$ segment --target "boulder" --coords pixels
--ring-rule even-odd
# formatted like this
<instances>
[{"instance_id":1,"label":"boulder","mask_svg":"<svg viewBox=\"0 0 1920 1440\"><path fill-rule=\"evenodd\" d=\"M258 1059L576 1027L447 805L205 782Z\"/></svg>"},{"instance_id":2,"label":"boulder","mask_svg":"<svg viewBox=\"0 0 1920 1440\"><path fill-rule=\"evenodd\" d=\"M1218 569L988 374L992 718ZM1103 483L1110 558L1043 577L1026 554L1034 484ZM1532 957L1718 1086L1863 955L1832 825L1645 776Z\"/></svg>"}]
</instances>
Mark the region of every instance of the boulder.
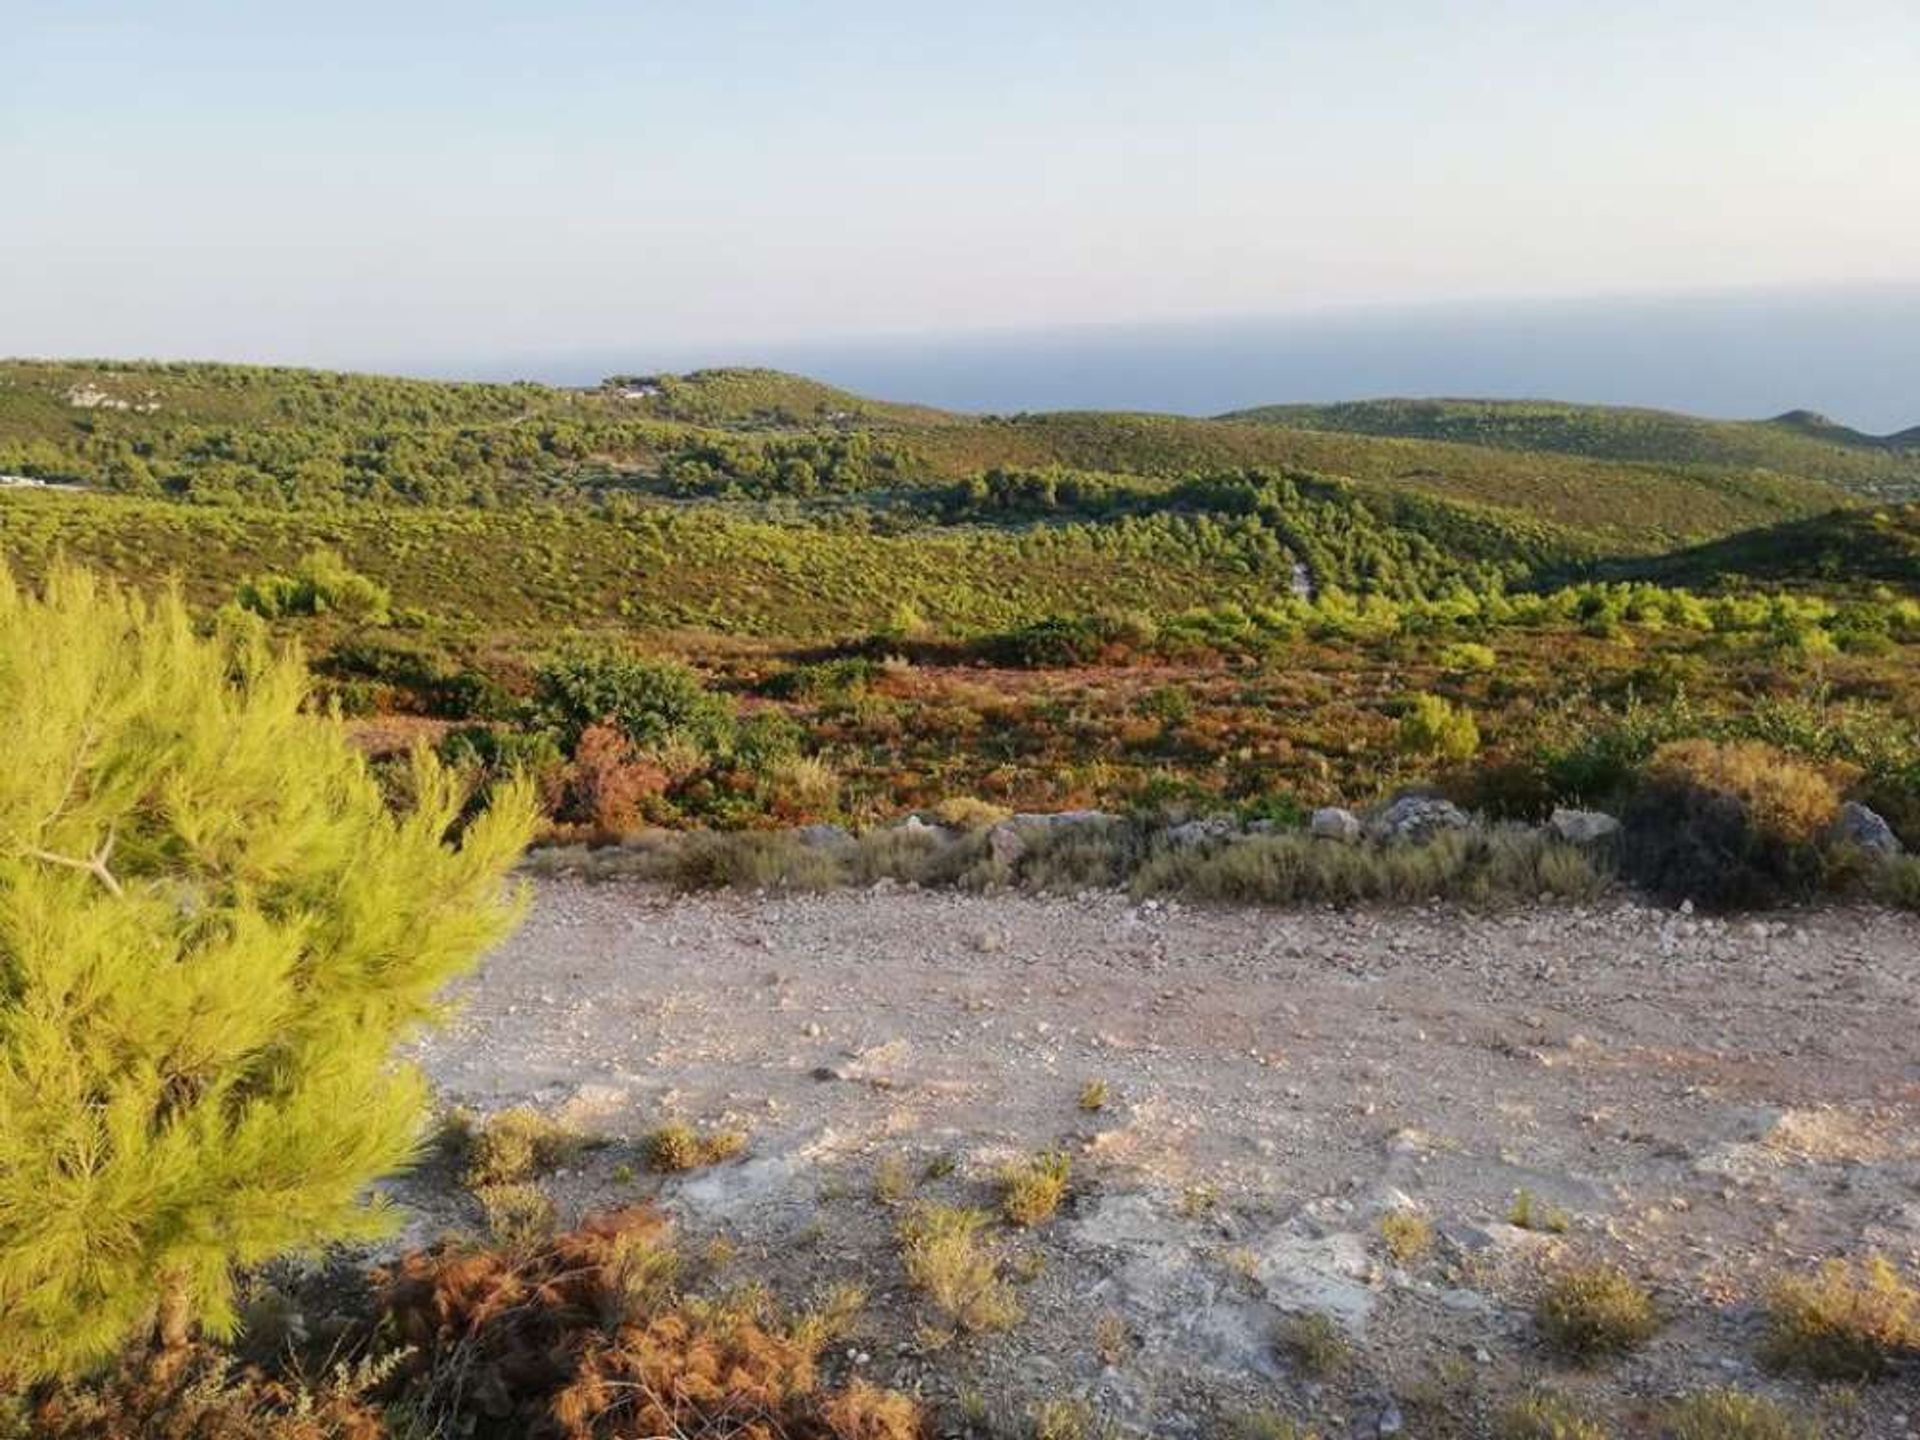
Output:
<instances>
[{"instance_id":1,"label":"boulder","mask_svg":"<svg viewBox=\"0 0 1920 1440\"><path fill-rule=\"evenodd\" d=\"M1584 846L1598 843L1616 834L1620 829L1620 822L1614 817L1602 812L1565 808L1555 808L1547 825L1555 836L1566 843Z\"/></svg>"},{"instance_id":2,"label":"boulder","mask_svg":"<svg viewBox=\"0 0 1920 1440\"><path fill-rule=\"evenodd\" d=\"M1167 843L1176 848L1192 848L1225 840L1239 833L1239 826L1233 818L1228 816L1212 816L1185 822L1171 827L1166 832Z\"/></svg>"},{"instance_id":3,"label":"boulder","mask_svg":"<svg viewBox=\"0 0 1920 1440\"><path fill-rule=\"evenodd\" d=\"M992 827L987 833L987 847L992 860L1004 866L1013 866L1027 850L1027 841L1014 824L1003 822Z\"/></svg>"},{"instance_id":4,"label":"boulder","mask_svg":"<svg viewBox=\"0 0 1920 1440\"><path fill-rule=\"evenodd\" d=\"M1850 801L1842 805L1829 833L1830 840L1835 843L1849 845L1883 856L1898 856L1903 850L1902 843L1885 819L1867 806Z\"/></svg>"},{"instance_id":5,"label":"boulder","mask_svg":"<svg viewBox=\"0 0 1920 1440\"><path fill-rule=\"evenodd\" d=\"M1019 828L1051 829L1059 827L1106 823L1116 818L1099 810L1087 809L1057 812L1025 812L1014 815L1009 823Z\"/></svg>"},{"instance_id":6,"label":"boulder","mask_svg":"<svg viewBox=\"0 0 1920 1440\"><path fill-rule=\"evenodd\" d=\"M1308 831L1314 838L1333 840L1345 843L1356 843L1362 838L1364 827L1359 817L1349 810L1339 807L1321 807L1312 813Z\"/></svg>"},{"instance_id":7,"label":"boulder","mask_svg":"<svg viewBox=\"0 0 1920 1440\"><path fill-rule=\"evenodd\" d=\"M1370 828L1374 835L1385 841L1415 843L1424 842L1442 831L1468 829L1471 824L1470 818L1452 803L1441 798L1416 794L1399 796L1373 818Z\"/></svg>"}]
</instances>

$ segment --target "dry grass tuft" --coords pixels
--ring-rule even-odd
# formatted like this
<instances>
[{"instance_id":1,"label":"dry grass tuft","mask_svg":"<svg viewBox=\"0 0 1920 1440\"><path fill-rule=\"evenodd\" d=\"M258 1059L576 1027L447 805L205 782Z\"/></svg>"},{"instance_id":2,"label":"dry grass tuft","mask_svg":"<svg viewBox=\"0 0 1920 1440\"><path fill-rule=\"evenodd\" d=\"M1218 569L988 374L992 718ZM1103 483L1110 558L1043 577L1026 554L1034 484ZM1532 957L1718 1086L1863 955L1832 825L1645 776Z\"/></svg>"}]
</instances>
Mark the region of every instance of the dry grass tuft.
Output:
<instances>
[{"instance_id":1,"label":"dry grass tuft","mask_svg":"<svg viewBox=\"0 0 1920 1440\"><path fill-rule=\"evenodd\" d=\"M1395 1209L1383 1215L1379 1223L1380 1234L1388 1252L1398 1265L1407 1266L1416 1263L1430 1252L1433 1242L1432 1224L1415 1210Z\"/></svg>"},{"instance_id":2,"label":"dry grass tuft","mask_svg":"<svg viewBox=\"0 0 1920 1440\"><path fill-rule=\"evenodd\" d=\"M465 1182L471 1189L524 1184L562 1165L585 1144L584 1136L531 1108L522 1106L500 1111L469 1135Z\"/></svg>"},{"instance_id":3,"label":"dry grass tuft","mask_svg":"<svg viewBox=\"0 0 1920 1440\"><path fill-rule=\"evenodd\" d=\"M1315 1312L1292 1315L1282 1321L1276 1338L1278 1350L1293 1361L1304 1374L1316 1379L1329 1379L1347 1367L1352 1355L1351 1343L1335 1321L1326 1315Z\"/></svg>"},{"instance_id":4,"label":"dry grass tuft","mask_svg":"<svg viewBox=\"0 0 1920 1440\"><path fill-rule=\"evenodd\" d=\"M1102 1433L1092 1408L1082 1400L1050 1400L1036 1405L1030 1412L1032 1440L1093 1440Z\"/></svg>"},{"instance_id":5,"label":"dry grass tuft","mask_svg":"<svg viewBox=\"0 0 1920 1440\"><path fill-rule=\"evenodd\" d=\"M645 1138L643 1143L648 1167L660 1173L680 1173L723 1162L740 1154L746 1146L746 1137L738 1131L722 1130L701 1134L685 1123L673 1122L656 1129Z\"/></svg>"},{"instance_id":6,"label":"dry grass tuft","mask_svg":"<svg viewBox=\"0 0 1920 1440\"><path fill-rule=\"evenodd\" d=\"M1513 1401L1502 1408L1497 1418L1494 1432L1499 1440L1609 1440L1608 1433L1602 1425L1588 1417L1571 1402L1550 1392L1539 1391Z\"/></svg>"},{"instance_id":7,"label":"dry grass tuft","mask_svg":"<svg viewBox=\"0 0 1920 1440\"><path fill-rule=\"evenodd\" d=\"M1232 1440L1321 1440L1321 1432L1270 1409L1245 1412L1234 1420L1230 1432Z\"/></svg>"},{"instance_id":8,"label":"dry grass tuft","mask_svg":"<svg viewBox=\"0 0 1920 1440\"><path fill-rule=\"evenodd\" d=\"M1827 1262L1814 1277L1783 1279L1774 1286L1768 1300L1768 1329L1762 1350L1763 1358L1775 1368L1799 1370L1822 1380L1872 1380L1884 1374L1897 1356L1920 1353L1920 1295L1885 1258L1875 1256L1856 1266L1840 1259Z\"/></svg>"},{"instance_id":9,"label":"dry grass tuft","mask_svg":"<svg viewBox=\"0 0 1920 1440\"><path fill-rule=\"evenodd\" d=\"M1508 1214L1508 1223L1520 1229L1556 1234L1564 1234L1570 1226L1570 1217L1562 1209L1538 1202L1532 1192L1523 1188L1516 1193Z\"/></svg>"},{"instance_id":10,"label":"dry grass tuft","mask_svg":"<svg viewBox=\"0 0 1920 1440\"><path fill-rule=\"evenodd\" d=\"M1550 1282L1536 1305L1536 1322L1548 1347L1563 1357L1583 1364L1634 1350L1656 1334L1661 1322L1650 1294L1619 1269L1605 1264L1568 1269Z\"/></svg>"},{"instance_id":11,"label":"dry grass tuft","mask_svg":"<svg viewBox=\"0 0 1920 1440\"><path fill-rule=\"evenodd\" d=\"M1443 833L1422 844L1327 845L1298 832L1250 836L1219 848L1156 849L1132 876L1135 895L1176 894L1199 900L1290 905L1315 903L1352 904L1367 902L1409 903L1441 897L1475 905L1540 898L1590 899L1604 891L1613 879L1602 858L1529 828L1515 826Z\"/></svg>"},{"instance_id":12,"label":"dry grass tuft","mask_svg":"<svg viewBox=\"0 0 1920 1440\"><path fill-rule=\"evenodd\" d=\"M1717 1389L1689 1396L1669 1407L1663 1417L1661 1434L1667 1440L1819 1440L1818 1428L1764 1398L1728 1389Z\"/></svg>"},{"instance_id":13,"label":"dry grass tuft","mask_svg":"<svg viewBox=\"0 0 1920 1440\"><path fill-rule=\"evenodd\" d=\"M1010 1165L1001 1173L1002 1197L1002 1212L1009 1223L1026 1229L1043 1223L1054 1215L1067 1192L1071 1174L1071 1161L1064 1153L1047 1152Z\"/></svg>"},{"instance_id":14,"label":"dry grass tuft","mask_svg":"<svg viewBox=\"0 0 1920 1440\"><path fill-rule=\"evenodd\" d=\"M892 1207L900 1206L911 1200L917 1187L917 1176L904 1157L897 1153L889 1153L881 1158L876 1165L873 1180L873 1196L879 1203Z\"/></svg>"},{"instance_id":15,"label":"dry grass tuft","mask_svg":"<svg viewBox=\"0 0 1920 1440\"><path fill-rule=\"evenodd\" d=\"M1019 1319L1019 1309L1008 1283L1001 1277L999 1258L983 1240L982 1233L991 1220L983 1210L931 1204L917 1207L899 1228L903 1264L910 1284L925 1296L951 1326L963 1332L978 1333L1007 1329Z\"/></svg>"}]
</instances>

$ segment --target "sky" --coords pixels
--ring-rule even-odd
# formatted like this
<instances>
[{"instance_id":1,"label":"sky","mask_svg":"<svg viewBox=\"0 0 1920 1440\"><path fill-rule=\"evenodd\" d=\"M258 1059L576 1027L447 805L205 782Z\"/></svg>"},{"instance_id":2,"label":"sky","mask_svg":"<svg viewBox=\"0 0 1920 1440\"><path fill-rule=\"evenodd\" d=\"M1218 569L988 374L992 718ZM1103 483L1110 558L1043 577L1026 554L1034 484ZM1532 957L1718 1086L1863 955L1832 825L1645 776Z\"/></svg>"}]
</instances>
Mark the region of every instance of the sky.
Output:
<instances>
[{"instance_id":1,"label":"sky","mask_svg":"<svg viewBox=\"0 0 1920 1440\"><path fill-rule=\"evenodd\" d=\"M1470 304L1920 281L1920 7L1911 0L1318 0L1058 0L542 3L0 0L0 354L214 357L445 371L476 355L492 368L573 353L730 357L784 346Z\"/></svg>"}]
</instances>

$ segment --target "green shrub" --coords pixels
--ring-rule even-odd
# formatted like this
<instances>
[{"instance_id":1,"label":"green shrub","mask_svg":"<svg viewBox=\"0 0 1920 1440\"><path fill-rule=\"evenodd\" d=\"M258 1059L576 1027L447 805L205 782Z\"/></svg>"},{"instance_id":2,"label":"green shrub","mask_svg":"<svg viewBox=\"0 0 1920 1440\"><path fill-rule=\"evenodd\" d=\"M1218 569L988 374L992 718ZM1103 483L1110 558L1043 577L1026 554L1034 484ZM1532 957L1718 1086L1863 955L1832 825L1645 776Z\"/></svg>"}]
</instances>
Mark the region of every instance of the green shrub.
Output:
<instances>
[{"instance_id":1,"label":"green shrub","mask_svg":"<svg viewBox=\"0 0 1920 1440\"><path fill-rule=\"evenodd\" d=\"M679 1173L723 1162L740 1154L746 1144L746 1137L737 1131L721 1130L702 1134L685 1123L673 1122L655 1129L644 1140L644 1150L649 1168L661 1173Z\"/></svg>"},{"instance_id":2,"label":"green shrub","mask_svg":"<svg viewBox=\"0 0 1920 1440\"><path fill-rule=\"evenodd\" d=\"M588 727L603 722L612 724L636 747L655 747L676 741L690 744L704 755L730 750L737 732L732 702L709 691L694 671L673 662L644 660L609 651L569 651L543 664L536 673L535 709L542 720L559 732L568 751Z\"/></svg>"},{"instance_id":3,"label":"green shrub","mask_svg":"<svg viewBox=\"0 0 1920 1440\"><path fill-rule=\"evenodd\" d=\"M1326 1315L1316 1312L1290 1315L1281 1322L1277 1336L1277 1348L1310 1377L1323 1380L1336 1375L1347 1366L1352 1357L1352 1344L1337 1323Z\"/></svg>"},{"instance_id":4,"label":"green shrub","mask_svg":"<svg viewBox=\"0 0 1920 1440\"><path fill-rule=\"evenodd\" d=\"M235 1325L231 1267L381 1228L367 1186L416 1154L425 1089L416 1071L391 1060L397 1036L433 1014L436 992L511 928L515 912L501 881L535 821L526 787L504 785L453 848L447 841L466 798L452 776L423 751L413 758L407 811L393 815L366 764L332 723L303 709L308 679L297 659L270 653L254 626L201 639L176 596L149 605L59 566L36 599L0 572L0 729L9 745L0 794L0 1354L24 1378L70 1371L107 1355L158 1310L161 1341L183 1346L195 1317L219 1334Z\"/></svg>"},{"instance_id":5,"label":"green shrub","mask_svg":"<svg viewBox=\"0 0 1920 1440\"><path fill-rule=\"evenodd\" d=\"M238 596L240 605L268 619L335 613L354 623L384 623L390 611L391 597L385 586L353 570L336 552L323 550L306 554L293 576L273 574L252 578L241 585Z\"/></svg>"},{"instance_id":6,"label":"green shrub","mask_svg":"<svg viewBox=\"0 0 1920 1440\"><path fill-rule=\"evenodd\" d=\"M473 1133L467 1144L468 1156L465 1183L473 1189L522 1183L547 1173L565 1163L583 1144L581 1135L530 1107L520 1106L497 1112Z\"/></svg>"},{"instance_id":7,"label":"green shrub","mask_svg":"<svg viewBox=\"0 0 1920 1440\"><path fill-rule=\"evenodd\" d=\"M929 1300L947 1321L962 1331L979 1332L1006 1329L1020 1317L1011 1288L1000 1274L999 1259L981 1237L990 1217L984 1211L940 1205L918 1206L901 1225L899 1234L902 1258L909 1283Z\"/></svg>"},{"instance_id":8,"label":"green shrub","mask_svg":"<svg viewBox=\"0 0 1920 1440\"><path fill-rule=\"evenodd\" d=\"M1473 758L1479 751L1481 738L1478 726L1471 712L1454 706L1442 697L1426 693L1414 695L1410 710L1400 719L1398 737L1399 749L1411 755L1441 760L1464 761Z\"/></svg>"}]
</instances>

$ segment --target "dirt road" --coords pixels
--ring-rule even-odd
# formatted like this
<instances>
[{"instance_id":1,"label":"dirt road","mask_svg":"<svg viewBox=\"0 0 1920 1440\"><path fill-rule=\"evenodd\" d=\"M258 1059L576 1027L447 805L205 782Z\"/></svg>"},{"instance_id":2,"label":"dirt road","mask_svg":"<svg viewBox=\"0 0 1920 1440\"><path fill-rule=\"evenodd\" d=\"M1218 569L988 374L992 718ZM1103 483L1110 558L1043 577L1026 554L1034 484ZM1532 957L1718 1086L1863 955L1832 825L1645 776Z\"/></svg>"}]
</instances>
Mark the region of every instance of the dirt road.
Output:
<instances>
[{"instance_id":1,"label":"dirt road","mask_svg":"<svg viewBox=\"0 0 1920 1440\"><path fill-rule=\"evenodd\" d=\"M1445 1433L1543 1369L1526 1310L1543 1271L1574 1258L1616 1260L1652 1287L1672 1321L1651 1348L1601 1374L1557 1377L1619 1420L1680 1389L1732 1382L1819 1403L1754 1366L1755 1300L1771 1277L1834 1254L1920 1258L1920 918L1858 908L1718 922L1623 904L1477 915L1441 908L1339 913L1198 909L1106 895L1050 899L883 890L798 898L691 897L561 880L542 882L530 921L463 992L460 1018L417 1051L445 1098L483 1111L532 1101L609 1137L633 1138L667 1117L742 1127L753 1137L745 1159L677 1181L627 1180L618 1143L555 1182L569 1209L656 1192L696 1235L726 1235L741 1275L770 1273L789 1292L850 1276L872 1288L871 1332L857 1350L880 1379L1016 1410L1038 1397L1079 1396L1122 1424L1164 1435L1216 1433L1222 1414L1254 1404L1314 1417L1333 1434ZM1052 1226L1007 1241L1028 1317L1011 1332L928 1354L889 1239L897 1213L872 1198L872 1169L885 1155L955 1164L924 1195L992 1206L994 1173L1012 1156L1051 1147L1074 1156L1074 1198ZM1272 1346L1283 1313L1328 1313L1352 1336L1360 1359L1337 1381L1306 1380ZM1835 1434L1899 1435L1920 1424L1920 1395L1898 1380L1829 1420ZM1406 1207L1430 1218L1440 1237L1431 1257L1402 1269L1383 1253L1379 1216ZM406 1187L429 1229L460 1212L423 1180ZM1538 1229L1506 1224L1525 1191ZM1105 1108L1080 1109L1082 1087L1104 1082Z\"/></svg>"}]
</instances>

